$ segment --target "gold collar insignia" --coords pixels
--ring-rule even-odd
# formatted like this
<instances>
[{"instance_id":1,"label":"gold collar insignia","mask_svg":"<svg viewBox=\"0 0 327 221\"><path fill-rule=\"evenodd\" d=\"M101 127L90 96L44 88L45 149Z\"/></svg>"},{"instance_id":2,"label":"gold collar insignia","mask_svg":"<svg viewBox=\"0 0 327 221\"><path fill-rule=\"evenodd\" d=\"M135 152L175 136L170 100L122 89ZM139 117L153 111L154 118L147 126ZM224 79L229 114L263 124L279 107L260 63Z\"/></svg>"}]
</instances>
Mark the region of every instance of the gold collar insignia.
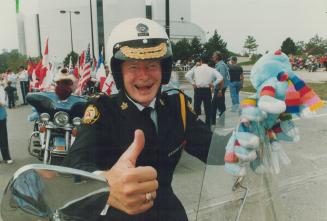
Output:
<instances>
[{"instance_id":1,"label":"gold collar insignia","mask_svg":"<svg viewBox=\"0 0 327 221\"><path fill-rule=\"evenodd\" d=\"M123 102L120 107L121 107L121 110L124 110L128 108L128 104L125 102Z\"/></svg>"}]
</instances>

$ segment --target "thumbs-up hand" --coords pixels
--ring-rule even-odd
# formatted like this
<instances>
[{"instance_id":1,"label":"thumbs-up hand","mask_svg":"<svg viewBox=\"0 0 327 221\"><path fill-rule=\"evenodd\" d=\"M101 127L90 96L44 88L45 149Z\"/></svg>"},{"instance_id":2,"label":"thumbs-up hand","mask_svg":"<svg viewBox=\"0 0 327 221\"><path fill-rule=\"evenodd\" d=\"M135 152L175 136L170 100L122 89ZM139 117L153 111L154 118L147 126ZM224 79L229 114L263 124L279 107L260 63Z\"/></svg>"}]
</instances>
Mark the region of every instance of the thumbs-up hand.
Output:
<instances>
[{"instance_id":1,"label":"thumbs-up hand","mask_svg":"<svg viewBox=\"0 0 327 221\"><path fill-rule=\"evenodd\" d=\"M110 206L123 211L131 215L142 213L149 209L153 206L153 201L156 196L156 190L158 189L157 172L154 168L149 166L141 167L135 167L137 159L144 147L145 141L143 130L136 130L134 136L134 140L125 152L121 156L114 166L108 171L103 172L101 175L107 179L110 187L110 193L108 201ZM151 196L152 200L149 200L149 193Z\"/></svg>"}]
</instances>

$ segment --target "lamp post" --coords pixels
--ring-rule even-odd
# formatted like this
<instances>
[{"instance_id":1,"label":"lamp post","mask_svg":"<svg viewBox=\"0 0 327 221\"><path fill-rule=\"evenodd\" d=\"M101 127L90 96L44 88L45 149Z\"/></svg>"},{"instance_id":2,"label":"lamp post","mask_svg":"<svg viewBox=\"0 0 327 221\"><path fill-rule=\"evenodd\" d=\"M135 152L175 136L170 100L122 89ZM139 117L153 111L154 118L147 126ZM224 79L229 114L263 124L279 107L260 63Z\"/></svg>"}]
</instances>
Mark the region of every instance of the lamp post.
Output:
<instances>
[{"instance_id":1,"label":"lamp post","mask_svg":"<svg viewBox=\"0 0 327 221\"><path fill-rule=\"evenodd\" d=\"M94 53L94 43L93 28L93 20L92 5L92 0L89 1L90 7L90 12L91 28L91 32L92 48L92 52L93 58L95 58Z\"/></svg>"},{"instance_id":2,"label":"lamp post","mask_svg":"<svg viewBox=\"0 0 327 221\"><path fill-rule=\"evenodd\" d=\"M170 15L169 0L166 0L165 3L166 3L165 6L165 13L166 31L168 37L170 38Z\"/></svg>"},{"instance_id":3,"label":"lamp post","mask_svg":"<svg viewBox=\"0 0 327 221\"><path fill-rule=\"evenodd\" d=\"M67 12L69 13L70 27L71 44L71 50L73 53L73 42L72 27L71 14L73 13L77 15L81 13L78 11L62 10L60 10L61 15L62 14L65 14Z\"/></svg>"}]
</instances>

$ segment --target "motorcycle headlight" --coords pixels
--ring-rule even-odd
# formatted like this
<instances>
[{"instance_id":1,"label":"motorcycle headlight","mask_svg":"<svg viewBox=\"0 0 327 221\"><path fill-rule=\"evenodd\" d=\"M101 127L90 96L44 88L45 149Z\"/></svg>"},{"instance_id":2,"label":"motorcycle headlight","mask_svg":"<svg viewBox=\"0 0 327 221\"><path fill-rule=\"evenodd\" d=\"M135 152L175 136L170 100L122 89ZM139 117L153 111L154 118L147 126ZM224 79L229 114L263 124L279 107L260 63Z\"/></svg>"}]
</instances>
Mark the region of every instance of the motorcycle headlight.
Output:
<instances>
[{"instance_id":1,"label":"motorcycle headlight","mask_svg":"<svg viewBox=\"0 0 327 221\"><path fill-rule=\"evenodd\" d=\"M81 123L81 118L79 117L75 117L72 121L73 125L76 126L80 125Z\"/></svg>"},{"instance_id":2,"label":"motorcycle headlight","mask_svg":"<svg viewBox=\"0 0 327 221\"><path fill-rule=\"evenodd\" d=\"M50 119L50 115L47 113L42 113L41 112L40 117L41 122L48 122Z\"/></svg>"},{"instance_id":3,"label":"motorcycle headlight","mask_svg":"<svg viewBox=\"0 0 327 221\"><path fill-rule=\"evenodd\" d=\"M57 125L61 126L65 126L69 121L69 116L66 112L60 111L58 112L54 115L54 120Z\"/></svg>"}]
</instances>

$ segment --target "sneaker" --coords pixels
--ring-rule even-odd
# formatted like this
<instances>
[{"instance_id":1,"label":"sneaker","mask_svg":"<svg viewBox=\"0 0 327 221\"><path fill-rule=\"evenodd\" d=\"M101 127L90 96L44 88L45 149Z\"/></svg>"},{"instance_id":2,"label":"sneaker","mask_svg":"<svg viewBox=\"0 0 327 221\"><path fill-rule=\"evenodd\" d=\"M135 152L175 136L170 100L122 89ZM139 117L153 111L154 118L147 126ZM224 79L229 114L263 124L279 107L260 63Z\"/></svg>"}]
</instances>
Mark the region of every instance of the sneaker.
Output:
<instances>
[{"instance_id":1,"label":"sneaker","mask_svg":"<svg viewBox=\"0 0 327 221\"><path fill-rule=\"evenodd\" d=\"M8 164L11 164L15 161L11 160L6 160L5 162Z\"/></svg>"}]
</instances>

